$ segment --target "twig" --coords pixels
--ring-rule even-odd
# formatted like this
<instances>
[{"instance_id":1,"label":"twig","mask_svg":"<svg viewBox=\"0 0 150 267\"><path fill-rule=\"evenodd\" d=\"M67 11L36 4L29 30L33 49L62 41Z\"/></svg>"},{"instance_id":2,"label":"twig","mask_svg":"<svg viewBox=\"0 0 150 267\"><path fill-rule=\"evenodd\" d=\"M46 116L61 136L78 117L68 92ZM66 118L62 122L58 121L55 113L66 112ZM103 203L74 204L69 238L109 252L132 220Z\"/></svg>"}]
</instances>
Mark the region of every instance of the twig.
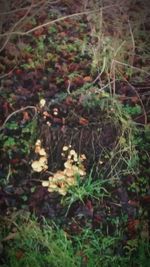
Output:
<instances>
[{"instance_id":1,"label":"twig","mask_svg":"<svg viewBox=\"0 0 150 267\"><path fill-rule=\"evenodd\" d=\"M4 51L3 50L6 46L10 39L10 35L11 36L14 29L25 19L31 10L33 5L33 1L35 0L32 0L32 2L29 8L23 17L12 26L14 27L12 27L9 35L7 35L7 37L4 43L0 49L0 52ZM4 36L2 35L0 35L0 36Z\"/></svg>"},{"instance_id":2,"label":"twig","mask_svg":"<svg viewBox=\"0 0 150 267\"><path fill-rule=\"evenodd\" d=\"M2 79L8 76L15 70L16 66L14 68L7 73L0 76L0 79Z\"/></svg>"},{"instance_id":3,"label":"twig","mask_svg":"<svg viewBox=\"0 0 150 267\"><path fill-rule=\"evenodd\" d=\"M128 22L131 38L132 40L132 59L131 64L132 66L134 62L135 48L135 42L132 29L131 26L129 19Z\"/></svg>"},{"instance_id":4,"label":"twig","mask_svg":"<svg viewBox=\"0 0 150 267\"><path fill-rule=\"evenodd\" d=\"M67 93L70 94L71 94L70 89L71 85L71 81L69 80L68 81Z\"/></svg>"},{"instance_id":5,"label":"twig","mask_svg":"<svg viewBox=\"0 0 150 267\"><path fill-rule=\"evenodd\" d=\"M9 183L9 179L12 173L11 168L11 164L9 164L8 169L8 173L6 178L6 182Z\"/></svg>"},{"instance_id":6,"label":"twig","mask_svg":"<svg viewBox=\"0 0 150 267\"><path fill-rule=\"evenodd\" d=\"M91 11L87 11L76 13L69 15L58 18L52 21L49 21L47 22L37 26L25 32L18 32L20 31L12 32L13 31L2 34L0 34L0 36L18 35L25 36L23 35L28 35L33 32L40 29L40 28L45 27L46 27L52 24L69 18L73 18L73 17L85 15L99 12L99 10L95 10ZM102 10L110 8L114 6L116 6L116 4L112 5L110 5L100 8L100 10Z\"/></svg>"},{"instance_id":7,"label":"twig","mask_svg":"<svg viewBox=\"0 0 150 267\"><path fill-rule=\"evenodd\" d=\"M0 12L0 16L3 15L9 15L14 14L18 12L23 11L29 8L29 6L21 8L19 8L11 11L5 12ZM33 4L32 7L34 8L40 5L46 1L44 0L41 1L36 4ZM50 4L55 4L60 2L60 0L55 0L57 1L50 1ZM49 0L47 1L48 3L49 5Z\"/></svg>"},{"instance_id":8,"label":"twig","mask_svg":"<svg viewBox=\"0 0 150 267\"><path fill-rule=\"evenodd\" d=\"M19 113L24 111L25 110L30 109L34 109L35 113L34 118L37 114L37 108L34 106L27 106L25 107L24 107L20 109L13 112L9 115L8 116L1 127L0 126L0 131L4 129L6 124L10 119L10 118Z\"/></svg>"},{"instance_id":9,"label":"twig","mask_svg":"<svg viewBox=\"0 0 150 267\"><path fill-rule=\"evenodd\" d=\"M136 70L144 73L148 75L149 76L150 76L150 72L148 72L144 70L134 66L129 65L129 64L118 61L114 59L113 58L113 62L118 63L116 64L124 66L129 67Z\"/></svg>"}]
</instances>

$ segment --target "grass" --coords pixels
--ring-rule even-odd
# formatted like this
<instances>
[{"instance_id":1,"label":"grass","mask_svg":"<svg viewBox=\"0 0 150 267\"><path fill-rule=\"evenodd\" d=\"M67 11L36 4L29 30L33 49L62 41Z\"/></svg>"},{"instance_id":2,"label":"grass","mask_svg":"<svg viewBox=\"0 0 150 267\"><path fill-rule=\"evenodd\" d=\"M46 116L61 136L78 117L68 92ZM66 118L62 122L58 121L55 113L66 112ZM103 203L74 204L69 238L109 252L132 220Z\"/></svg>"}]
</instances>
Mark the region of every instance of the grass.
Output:
<instances>
[{"instance_id":1,"label":"grass","mask_svg":"<svg viewBox=\"0 0 150 267\"><path fill-rule=\"evenodd\" d=\"M1 267L44 267L49 266L56 267L60 266L75 267L87 266L88 267L98 266L105 267L116 266L124 267L128 266L147 267L150 261L150 248L148 242L140 240L130 243L124 248L121 239L122 236L109 235L109 236L103 234L100 230L94 231L88 228L82 231L79 235L73 236L68 235L64 230L58 228L54 225L46 222L45 219L40 225L36 219L29 217L28 219L23 216L17 217L17 222L13 222L14 226L13 227L14 235L11 236L10 232L3 226L2 236L1 236L3 244L3 251L1 259Z\"/></svg>"}]
</instances>

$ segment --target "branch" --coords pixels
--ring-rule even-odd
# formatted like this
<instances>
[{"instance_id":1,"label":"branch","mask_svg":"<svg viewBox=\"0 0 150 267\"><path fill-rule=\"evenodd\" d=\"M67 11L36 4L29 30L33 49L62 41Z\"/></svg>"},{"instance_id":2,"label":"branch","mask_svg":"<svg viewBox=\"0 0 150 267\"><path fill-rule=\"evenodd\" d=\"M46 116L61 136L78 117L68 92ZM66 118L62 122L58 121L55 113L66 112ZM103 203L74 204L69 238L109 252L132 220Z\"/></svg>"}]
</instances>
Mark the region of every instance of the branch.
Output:
<instances>
[{"instance_id":1,"label":"branch","mask_svg":"<svg viewBox=\"0 0 150 267\"><path fill-rule=\"evenodd\" d=\"M58 18L52 21L49 21L33 28L25 32L18 32L20 31L12 32L13 31L2 34L0 34L0 36L4 36L17 35L22 35L20 36L28 35L33 32L43 27L46 27L52 24L69 18L73 18L73 17L85 15L100 12L98 11L103 10L110 8L114 6L116 6L116 4L112 5L110 5L100 8L100 10L89 11L87 11L76 13L69 15Z\"/></svg>"},{"instance_id":2,"label":"branch","mask_svg":"<svg viewBox=\"0 0 150 267\"><path fill-rule=\"evenodd\" d=\"M11 29L11 30L4 43L0 50L1 53L2 51L5 47L9 41L10 37L11 36L13 31L20 23L21 22L25 19L31 10L33 5L33 1L35 0L32 0L32 2L30 6L25 14L20 20L15 23ZM3 34L1 35L0 36L5 36Z\"/></svg>"},{"instance_id":3,"label":"branch","mask_svg":"<svg viewBox=\"0 0 150 267\"><path fill-rule=\"evenodd\" d=\"M13 112L9 115L8 116L1 127L0 126L0 131L4 129L7 122L15 115L19 113L24 111L25 110L30 109L34 109L35 115L34 113L34 118L37 114L37 108L34 106L27 106L25 107L24 107L20 109Z\"/></svg>"}]
</instances>

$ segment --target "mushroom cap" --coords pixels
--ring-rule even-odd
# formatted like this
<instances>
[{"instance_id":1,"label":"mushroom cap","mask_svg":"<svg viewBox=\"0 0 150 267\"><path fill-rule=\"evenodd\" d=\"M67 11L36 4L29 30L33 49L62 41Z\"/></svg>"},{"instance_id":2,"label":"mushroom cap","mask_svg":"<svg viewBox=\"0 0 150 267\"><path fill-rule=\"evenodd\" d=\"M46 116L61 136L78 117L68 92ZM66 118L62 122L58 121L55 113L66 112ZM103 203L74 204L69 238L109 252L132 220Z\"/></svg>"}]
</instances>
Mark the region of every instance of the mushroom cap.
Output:
<instances>
[{"instance_id":1,"label":"mushroom cap","mask_svg":"<svg viewBox=\"0 0 150 267\"><path fill-rule=\"evenodd\" d=\"M76 179L73 177L69 177L67 180L68 185L71 186L75 185L76 183Z\"/></svg>"},{"instance_id":2,"label":"mushroom cap","mask_svg":"<svg viewBox=\"0 0 150 267\"><path fill-rule=\"evenodd\" d=\"M39 163L42 165L46 165L47 163L47 158L45 156L41 156L39 160Z\"/></svg>"},{"instance_id":3,"label":"mushroom cap","mask_svg":"<svg viewBox=\"0 0 150 267\"><path fill-rule=\"evenodd\" d=\"M66 189L60 188L59 187L58 191L61 195L65 196L67 193Z\"/></svg>"},{"instance_id":4,"label":"mushroom cap","mask_svg":"<svg viewBox=\"0 0 150 267\"><path fill-rule=\"evenodd\" d=\"M41 150L41 146L39 145L35 145L35 153L38 154L39 154L40 150Z\"/></svg>"},{"instance_id":5,"label":"mushroom cap","mask_svg":"<svg viewBox=\"0 0 150 267\"><path fill-rule=\"evenodd\" d=\"M76 154L75 150L71 149L69 154L73 156L77 156L77 152Z\"/></svg>"},{"instance_id":6,"label":"mushroom cap","mask_svg":"<svg viewBox=\"0 0 150 267\"><path fill-rule=\"evenodd\" d=\"M62 150L65 151L66 151L70 148L67 146L63 146Z\"/></svg>"},{"instance_id":7,"label":"mushroom cap","mask_svg":"<svg viewBox=\"0 0 150 267\"><path fill-rule=\"evenodd\" d=\"M67 168L71 169L72 167L72 165L70 161L68 159L64 164L64 166L67 170Z\"/></svg>"},{"instance_id":8,"label":"mushroom cap","mask_svg":"<svg viewBox=\"0 0 150 267\"><path fill-rule=\"evenodd\" d=\"M54 192L56 188L57 190L58 186L54 183L50 182L49 184L49 188L53 189Z\"/></svg>"},{"instance_id":9,"label":"mushroom cap","mask_svg":"<svg viewBox=\"0 0 150 267\"><path fill-rule=\"evenodd\" d=\"M46 156L47 155L45 149L43 148L41 148L38 153L40 156Z\"/></svg>"},{"instance_id":10,"label":"mushroom cap","mask_svg":"<svg viewBox=\"0 0 150 267\"><path fill-rule=\"evenodd\" d=\"M42 186L45 187L49 187L49 183L50 185L49 181L42 181Z\"/></svg>"},{"instance_id":11,"label":"mushroom cap","mask_svg":"<svg viewBox=\"0 0 150 267\"><path fill-rule=\"evenodd\" d=\"M85 154L82 154L80 157L81 160L85 160L86 158Z\"/></svg>"},{"instance_id":12,"label":"mushroom cap","mask_svg":"<svg viewBox=\"0 0 150 267\"><path fill-rule=\"evenodd\" d=\"M83 176L87 174L86 173L83 169L79 169L78 173L79 171L79 175Z\"/></svg>"},{"instance_id":13,"label":"mushroom cap","mask_svg":"<svg viewBox=\"0 0 150 267\"><path fill-rule=\"evenodd\" d=\"M74 172L72 168L66 168L65 171L64 171L67 177L71 177L74 176Z\"/></svg>"},{"instance_id":14,"label":"mushroom cap","mask_svg":"<svg viewBox=\"0 0 150 267\"><path fill-rule=\"evenodd\" d=\"M55 173L53 177L54 180L64 180L66 177L63 171L59 171Z\"/></svg>"},{"instance_id":15,"label":"mushroom cap","mask_svg":"<svg viewBox=\"0 0 150 267\"><path fill-rule=\"evenodd\" d=\"M41 146L41 141L42 140L38 139L35 144L35 146Z\"/></svg>"},{"instance_id":16,"label":"mushroom cap","mask_svg":"<svg viewBox=\"0 0 150 267\"><path fill-rule=\"evenodd\" d=\"M46 102L46 100L45 99L41 99L40 102L40 106L41 108L45 106Z\"/></svg>"},{"instance_id":17,"label":"mushroom cap","mask_svg":"<svg viewBox=\"0 0 150 267\"><path fill-rule=\"evenodd\" d=\"M36 172L41 172L43 169L43 165L42 167L40 163L39 162L39 161L34 161L31 165L33 170Z\"/></svg>"}]
</instances>

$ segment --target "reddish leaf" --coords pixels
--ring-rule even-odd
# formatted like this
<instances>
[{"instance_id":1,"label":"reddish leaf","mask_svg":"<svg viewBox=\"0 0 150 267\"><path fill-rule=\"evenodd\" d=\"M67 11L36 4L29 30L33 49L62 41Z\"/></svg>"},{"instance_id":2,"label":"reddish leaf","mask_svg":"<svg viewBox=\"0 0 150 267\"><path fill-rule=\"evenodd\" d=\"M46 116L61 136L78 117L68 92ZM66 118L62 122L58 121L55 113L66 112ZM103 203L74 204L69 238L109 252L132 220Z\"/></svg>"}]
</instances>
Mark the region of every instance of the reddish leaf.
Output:
<instances>
[{"instance_id":1,"label":"reddish leaf","mask_svg":"<svg viewBox=\"0 0 150 267\"><path fill-rule=\"evenodd\" d=\"M68 96L65 101L66 105L70 106L71 105L75 102L74 101L72 97L70 96Z\"/></svg>"},{"instance_id":2,"label":"reddish leaf","mask_svg":"<svg viewBox=\"0 0 150 267\"><path fill-rule=\"evenodd\" d=\"M129 219L128 222L127 226L128 228L129 233L131 237L135 235L137 232L137 230L139 226L139 220L137 219Z\"/></svg>"},{"instance_id":3,"label":"reddish leaf","mask_svg":"<svg viewBox=\"0 0 150 267\"><path fill-rule=\"evenodd\" d=\"M20 159L18 158L14 158L16 159L11 159L10 162L12 164L16 164L20 162Z\"/></svg>"},{"instance_id":4,"label":"reddish leaf","mask_svg":"<svg viewBox=\"0 0 150 267\"><path fill-rule=\"evenodd\" d=\"M72 83L77 85L80 86L84 84L84 82L83 77L79 76L78 77L74 77L72 80Z\"/></svg>"},{"instance_id":5,"label":"reddish leaf","mask_svg":"<svg viewBox=\"0 0 150 267\"><path fill-rule=\"evenodd\" d=\"M92 81L92 77L90 76L86 76L83 78L84 82L91 82Z\"/></svg>"},{"instance_id":6,"label":"reddish leaf","mask_svg":"<svg viewBox=\"0 0 150 267\"><path fill-rule=\"evenodd\" d=\"M89 124L89 121L86 119L82 117L79 119L79 124L84 126Z\"/></svg>"},{"instance_id":7,"label":"reddish leaf","mask_svg":"<svg viewBox=\"0 0 150 267\"><path fill-rule=\"evenodd\" d=\"M22 122L24 123L30 120L30 117L27 111L24 111L23 114L23 118Z\"/></svg>"},{"instance_id":8,"label":"reddish leaf","mask_svg":"<svg viewBox=\"0 0 150 267\"><path fill-rule=\"evenodd\" d=\"M64 37L68 34L65 32L61 32L60 34L59 32L59 36Z\"/></svg>"},{"instance_id":9,"label":"reddish leaf","mask_svg":"<svg viewBox=\"0 0 150 267\"><path fill-rule=\"evenodd\" d=\"M130 200L129 199L128 204L134 207L139 207L139 201L134 200Z\"/></svg>"},{"instance_id":10,"label":"reddish leaf","mask_svg":"<svg viewBox=\"0 0 150 267\"><path fill-rule=\"evenodd\" d=\"M40 27L40 28L34 31L34 36L37 37L41 36L44 32L44 28L42 27Z\"/></svg>"},{"instance_id":11,"label":"reddish leaf","mask_svg":"<svg viewBox=\"0 0 150 267\"><path fill-rule=\"evenodd\" d=\"M132 103L137 104L139 102L139 98L136 96L132 96L131 99Z\"/></svg>"},{"instance_id":12,"label":"reddish leaf","mask_svg":"<svg viewBox=\"0 0 150 267\"><path fill-rule=\"evenodd\" d=\"M18 260L24 257L24 252L22 250L18 250L16 253L16 255L15 255Z\"/></svg>"},{"instance_id":13,"label":"reddish leaf","mask_svg":"<svg viewBox=\"0 0 150 267\"><path fill-rule=\"evenodd\" d=\"M53 116L46 111L44 111L43 114L44 117L53 119Z\"/></svg>"},{"instance_id":14,"label":"reddish leaf","mask_svg":"<svg viewBox=\"0 0 150 267\"><path fill-rule=\"evenodd\" d=\"M20 75L24 72L20 69L16 69L15 72L15 74Z\"/></svg>"}]
</instances>

